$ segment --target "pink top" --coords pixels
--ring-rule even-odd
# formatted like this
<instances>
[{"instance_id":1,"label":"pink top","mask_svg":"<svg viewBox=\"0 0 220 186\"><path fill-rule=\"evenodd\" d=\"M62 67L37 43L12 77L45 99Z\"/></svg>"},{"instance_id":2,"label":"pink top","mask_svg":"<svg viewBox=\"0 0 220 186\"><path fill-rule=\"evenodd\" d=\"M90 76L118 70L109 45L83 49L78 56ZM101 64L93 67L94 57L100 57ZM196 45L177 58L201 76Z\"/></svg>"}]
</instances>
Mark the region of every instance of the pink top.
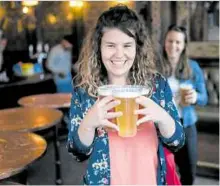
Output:
<instances>
[{"instance_id":1,"label":"pink top","mask_svg":"<svg viewBox=\"0 0 220 186\"><path fill-rule=\"evenodd\" d=\"M117 133L109 131L108 133L109 139L110 156L111 178L111 185L157 185L157 171L158 159L157 155L158 145L158 140L156 130L153 122L146 122L138 127L138 131L136 136L134 137L125 138L119 137Z\"/></svg>"}]
</instances>

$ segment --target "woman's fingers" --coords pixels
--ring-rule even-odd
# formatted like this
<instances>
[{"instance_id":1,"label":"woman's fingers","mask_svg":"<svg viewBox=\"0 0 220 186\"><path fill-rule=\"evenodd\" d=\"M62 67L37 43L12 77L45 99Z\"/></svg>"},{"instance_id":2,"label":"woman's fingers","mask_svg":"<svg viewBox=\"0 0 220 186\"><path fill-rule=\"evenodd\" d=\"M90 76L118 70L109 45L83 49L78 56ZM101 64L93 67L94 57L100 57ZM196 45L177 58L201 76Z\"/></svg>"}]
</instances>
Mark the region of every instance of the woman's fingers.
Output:
<instances>
[{"instance_id":1,"label":"woman's fingers","mask_svg":"<svg viewBox=\"0 0 220 186\"><path fill-rule=\"evenodd\" d=\"M185 100L190 99L191 99L195 96L191 94L186 96L185 95Z\"/></svg>"},{"instance_id":2,"label":"woman's fingers","mask_svg":"<svg viewBox=\"0 0 220 186\"><path fill-rule=\"evenodd\" d=\"M112 101L106 105L105 104L104 111L107 111L113 109L113 108L121 103L120 100L115 100L113 101Z\"/></svg>"},{"instance_id":3,"label":"woman's fingers","mask_svg":"<svg viewBox=\"0 0 220 186\"><path fill-rule=\"evenodd\" d=\"M123 115L123 113L121 112L108 112L106 115L105 119L111 119L119 117Z\"/></svg>"},{"instance_id":4,"label":"woman's fingers","mask_svg":"<svg viewBox=\"0 0 220 186\"><path fill-rule=\"evenodd\" d=\"M185 98L185 102L187 103L194 104L196 102L197 98L197 94L195 90L194 89L191 93L186 95Z\"/></svg>"},{"instance_id":5,"label":"woman's fingers","mask_svg":"<svg viewBox=\"0 0 220 186\"><path fill-rule=\"evenodd\" d=\"M112 128L118 131L119 131L119 127L115 124L107 120L103 123L104 128L105 127L107 127Z\"/></svg>"},{"instance_id":6,"label":"woman's fingers","mask_svg":"<svg viewBox=\"0 0 220 186\"><path fill-rule=\"evenodd\" d=\"M145 107L147 107L148 103L150 99L144 96L141 96L135 99L136 103L137 103L142 106Z\"/></svg>"},{"instance_id":7,"label":"woman's fingers","mask_svg":"<svg viewBox=\"0 0 220 186\"><path fill-rule=\"evenodd\" d=\"M137 122L137 126L139 126L139 125L148 121L151 121L152 119L149 115L145 115L145 116L138 120Z\"/></svg>"},{"instance_id":8,"label":"woman's fingers","mask_svg":"<svg viewBox=\"0 0 220 186\"><path fill-rule=\"evenodd\" d=\"M190 89L187 91L187 95L192 94L193 94L195 90L194 89Z\"/></svg>"},{"instance_id":9,"label":"woman's fingers","mask_svg":"<svg viewBox=\"0 0 220 186\"><path fill-rule=\"evenodd\" d=\"M99 103L101 107L114 100L116 99L112 96L107 96L101 99L99 99Z\"/></svg>"},{"instance_id":10,"label":"woman's fingers","mask_svg":"<svg viewBox=\"0 0 220 186\"><path fill-rule=\"evenodd\" d=\"M189 103L193 103L194 99L193 98L189 98L184 100L186 101L184 102Z\"/></svg>"},{"instance_id":11,"label":"woman's fingers","mask_svg":"<svg viewBox=\"0 0 220 186\"><path fill-rule=\"evenodd\" d=\"M138 115L138 114L142 115L146 115L146 111L147 111L145 108L143 109L136 110L135 109L134 114Z\"/></svg>"}]
</instances>

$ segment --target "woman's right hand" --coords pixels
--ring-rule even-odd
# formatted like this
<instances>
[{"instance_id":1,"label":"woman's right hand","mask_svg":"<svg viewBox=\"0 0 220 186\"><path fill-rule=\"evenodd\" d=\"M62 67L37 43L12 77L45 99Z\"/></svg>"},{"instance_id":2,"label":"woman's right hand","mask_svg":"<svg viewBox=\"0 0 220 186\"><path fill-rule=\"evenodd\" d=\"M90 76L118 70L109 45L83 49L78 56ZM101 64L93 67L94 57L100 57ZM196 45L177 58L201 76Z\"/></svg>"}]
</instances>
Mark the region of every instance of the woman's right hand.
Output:
<instances>
[{"instance_id":1,"label":"woman's right hand","mask_svg":"<svg viewBox=\"0 0 220 186\"><path fill-rule=\"evenodd\" d=\"M114 129L118 131L119 130L117 125L116 124L111 122L110 120L114 118L122 116L122 112L108 112L108 111L113 109L116 106L120 104L120 100L116 100L113 96L107 96L105 97L97 100L95 104L93 105L84 118L81 124L85 128L93 130L98 127L109 127Z\"/></svg>"}]
</instances>

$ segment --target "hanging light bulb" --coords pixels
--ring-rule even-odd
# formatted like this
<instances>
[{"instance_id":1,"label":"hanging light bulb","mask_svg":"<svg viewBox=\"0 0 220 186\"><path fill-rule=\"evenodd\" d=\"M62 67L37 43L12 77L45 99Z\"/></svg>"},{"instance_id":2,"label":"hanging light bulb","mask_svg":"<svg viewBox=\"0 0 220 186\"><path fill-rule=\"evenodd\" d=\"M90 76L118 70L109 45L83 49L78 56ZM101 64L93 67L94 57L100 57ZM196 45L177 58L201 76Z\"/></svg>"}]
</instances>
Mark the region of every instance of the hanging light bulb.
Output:
<instances>
[{"instance_id":1,"label":"hanging light bulb","mask_svg":"<svg viewBox=\"0 0 220 186\"><path fill-rule=\"evenodd\" d=\"M38 1L26 0L27 1L22 1L22 5L25 6L34 6L38 5Z\"/></svg>"},{"instance_id":2,"label":"hanging light bulb","mask_svg":"<svg viewBox=\"0 0 220 186\"><path fill-rule=\"evenodd\" d=\"M25 14L27 14L29 11L28 7L24 6L26 7L23 7L22 12Z\"/></svg>"},{"instance_id":3,"label":"hanging light bulb","mask_svg":"<svg viewBox=\"0 0 220 186\"><path fill-rule=\"evenodd\" d=\"M70 7L75 7L76 5L76 1L70 1L69 4Z\"/></svg>"},{"instance_id":4,"label":"hanging light bulb","mask_svg":"<svg viewBox=\"0 0 220 186\"><path fill-rule=\"evenodd\" d=\"M57 19L55 15L51 14L48 14L47 17L47 19L50 24L54 24L57 23Z\"/></svg>"},{"instance_id":5,"label":"hanging light bulb","mask_svg":"<svg viewBox=\"0 0 220 186\"><path fill-rule=\"evenodd\" d=\"M129 1L127 0L115 0L119 3L127 3Z\"/></svg>"},{"instance_id":6,"label":"hanging light bulb","mask_svg":"<svg viewBox=\"0 0 220 186\"><path fill-rule=\"evenodd\" d=\"M69 2L70 7L82 7L83 5L83 1L79 0L73 0Z\"/></svg>"}]
</instances>

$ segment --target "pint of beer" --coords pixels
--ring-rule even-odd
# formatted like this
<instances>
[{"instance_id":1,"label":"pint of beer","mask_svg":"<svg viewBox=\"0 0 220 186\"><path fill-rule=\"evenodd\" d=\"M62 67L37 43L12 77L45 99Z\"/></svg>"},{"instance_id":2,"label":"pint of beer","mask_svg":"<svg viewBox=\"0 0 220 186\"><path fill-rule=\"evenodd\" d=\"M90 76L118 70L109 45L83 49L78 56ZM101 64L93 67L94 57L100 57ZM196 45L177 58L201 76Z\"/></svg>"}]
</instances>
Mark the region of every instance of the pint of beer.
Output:
<instances>
[{"instance_id":1,"label":"pint of beer","mask_svg":"<svg viewBox=\"0 0 220 186\"><path fill-rule=\"evenodd\" d=\"M116 117L118 128L119 126L119 131L118 135L122 137L132 137L136 135L137 131L137 125L138 115L136 115L135 116L134 111L139 109L139 104L136 103L135 100L137 97L142 95L146 92L142 90L145 88L141 86L122 86L121 88L117 88L113 89L113 96L117 99L121 101L121 104L116 106L115 109L116 112L120 112L119 111L123 113L123 115L117 118Z\"/></svg>"},{"instance_id":2,"label":"pint of beer","mask_svg":"<svg viewBox=\"0 0 220 186\"><path fill-rule=\"evenodd\" d=\"M98 93L99 99L101 99L107 96L113 95L112 94L112 92L115 87L117 87L117 85L102 85L104 86L100 86L98 89ZM108 120L111 122L117 124L117 122L115 118L111 119ZM114 131L114 129L106 127L105 129L108 131ZM109 112L115 112L115 109L113 108L109 110L107 111Z\"/></svg>"},{"instance_id":3,"label":"pint of beer","mask_svg":"<svg viewBox=\"0 0 220 186\"><path fill-rule=\"evenodd\" d=\"M109 96L112 95L112 87L114 87L114 85L103 85L105 86L100 86L98 89L98 93L99 99L101 99L105 97L105 96Z\"/></svg>"},{"instance_id":4,"label":"pint of beer","mask_svg":"<svg viewBox=\"0 0 220 186\"><path fill-rule=\"evenodd\" d=\"M187 92L193 88L191 84L180 84L180 92L181 102L180 100L181 105L185 106L189 105L189 104L185 102L185 97L187 94Z\"/></svg>"}]
</instances>

